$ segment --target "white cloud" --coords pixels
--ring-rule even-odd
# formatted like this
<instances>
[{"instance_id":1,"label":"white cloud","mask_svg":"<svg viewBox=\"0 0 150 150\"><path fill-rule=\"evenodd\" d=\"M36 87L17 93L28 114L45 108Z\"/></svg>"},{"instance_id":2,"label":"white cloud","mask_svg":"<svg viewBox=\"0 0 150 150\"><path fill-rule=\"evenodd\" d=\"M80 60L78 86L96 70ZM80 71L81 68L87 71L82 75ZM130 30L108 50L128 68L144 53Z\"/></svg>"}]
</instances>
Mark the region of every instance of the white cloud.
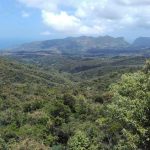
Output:
<instances>
[{"instance_id":1,"label":"white cloud","mask_svg":"<svg viewBox=\"0 0 150 150\"><path fill-rule=\"evenodd\" d=\"M103 32L103 28L99 26L94 25L92 26L85 25L78 17L70 15L63 11L61 11L61 12L57 14L58 13L54 13L47 11L43 10L42 13L43 20L46 25L50 27L56 31L57 31L69 34L89 34L87 35L95 34L99 34Z\"/></svg>"},{"instance_id":2,"label":"white cloud","mask_svg":"<svg viewBox=\"0 0 150 150\"><path fill-rule=\"evenodd\" d=\"M90 35L95 34L101 34L105 33L107 34L110 32L114 31L114 33L118 29L141 28L150 28L150 10L149 8L150 4L150 0L95 0L97 1L91 0L17 0L20 2L24 4L28 7L31 7L39 9L41 11L41 15L43 20L43 23L56 32L61 32L67 34L86 34Z\"/></svg>"},{"instance_id":3,"label":"white cloud","mask_svg":"<svg viewBox=\"0 0 150 150\"><path fill-rule=\"evenodd\" d=\"M150 5L150 0L116 0L117 3L124 5Z\"/></svg>"},{"instance_id":4,"label":"white cloud","mask_svg":"<svg viewBox=\"0 0 150 150\"><path fill-rule=\"evenodd\" d=\"M48 11L43 10L42 13L42 15L44 23L56 30L60 31L71 30L75 28L78 28L80 25L80 20L74 16L69 15L65 12L63 12L63 11L58 14L53 13Z\"/></svg>"}]
</instances>

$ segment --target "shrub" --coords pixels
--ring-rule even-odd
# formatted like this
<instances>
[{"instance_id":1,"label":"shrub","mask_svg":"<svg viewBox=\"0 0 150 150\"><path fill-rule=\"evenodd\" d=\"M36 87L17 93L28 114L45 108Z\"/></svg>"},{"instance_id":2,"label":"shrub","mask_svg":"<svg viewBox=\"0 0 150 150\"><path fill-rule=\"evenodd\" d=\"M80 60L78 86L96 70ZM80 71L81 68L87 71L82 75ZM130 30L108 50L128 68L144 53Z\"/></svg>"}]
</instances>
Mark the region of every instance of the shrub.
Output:
<instances>
[{"instance_id":1,"label":"shrub","mask_svg":"<svg viewBox=\"0 0 150 150\"><path fill-rule=\"evenodd\" d=\"M77 131L74 136L73 136L69 139L68 144L69 150L87 150L90 144L90 142L88 138L84 132L78 131Z\"/></svg>"}]
</instances>

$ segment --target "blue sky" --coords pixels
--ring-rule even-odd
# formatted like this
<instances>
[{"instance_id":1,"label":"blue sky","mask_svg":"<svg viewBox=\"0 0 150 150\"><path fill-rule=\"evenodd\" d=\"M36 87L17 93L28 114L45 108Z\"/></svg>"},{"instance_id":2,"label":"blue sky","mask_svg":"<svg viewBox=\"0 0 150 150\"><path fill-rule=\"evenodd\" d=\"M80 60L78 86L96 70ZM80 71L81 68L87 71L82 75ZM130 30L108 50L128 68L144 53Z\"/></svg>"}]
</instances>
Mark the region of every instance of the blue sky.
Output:
<instances>
[{"instance_id":1,"label":"blue sky","mask_svg":"<svg viewBox=\"0 0 150 150\"><path fill-rule=\"evenodd\" d=\"M40 20L41 20L40 12L37 10L33 10L35 9L28 8L22 5L16 1L12 0L1 0L0 3L0 47L2 47L8 44L8 46L11 45L15 45L18 43L22 43L28 41L37 40L41 38L39 32L45 29L44 25L43 24ZM30 12L33 15L29 15Z\"/></svg>"},{"instance_id":2,"label":"blue sky","mask_svg":"<svg viewBox=\"0 0 150 150\"><path fill-rule=\"evenodd\" d=\"M130 41L139 36L149 36L150 32L150 0L86 0L0 0L0 47L18 44L30 41L50 39L57 38L61 38L69 36L78 36L82 35L95 36L107 35L118 36L123 36Z\"/></svg>"}]
</instances>

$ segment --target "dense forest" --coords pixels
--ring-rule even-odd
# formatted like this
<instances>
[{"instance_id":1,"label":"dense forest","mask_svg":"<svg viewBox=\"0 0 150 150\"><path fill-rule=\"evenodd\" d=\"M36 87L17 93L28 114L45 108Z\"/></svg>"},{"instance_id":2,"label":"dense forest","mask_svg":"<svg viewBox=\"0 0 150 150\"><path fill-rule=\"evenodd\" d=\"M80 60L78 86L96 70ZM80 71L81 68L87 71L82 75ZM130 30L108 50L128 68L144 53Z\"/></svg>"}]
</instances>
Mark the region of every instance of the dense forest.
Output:
<instances>
[{"instance_id":1,"label":"dense forest","mask_svg":"<svg viewBox=\"0 0 150 150\"><path fill-rule=\"evenodd\" d=\"M40 57L30 56L14 56L0 57L0 149L5 150L77 150L111 150L135 150L140 149L145 150L149 149L150 143L149 139L150 135L149 115L150 91L150 62L143 57L97 57L87 58L64 56L55 55L51 56L44 56Z\"/></svg>"}]
</instances>

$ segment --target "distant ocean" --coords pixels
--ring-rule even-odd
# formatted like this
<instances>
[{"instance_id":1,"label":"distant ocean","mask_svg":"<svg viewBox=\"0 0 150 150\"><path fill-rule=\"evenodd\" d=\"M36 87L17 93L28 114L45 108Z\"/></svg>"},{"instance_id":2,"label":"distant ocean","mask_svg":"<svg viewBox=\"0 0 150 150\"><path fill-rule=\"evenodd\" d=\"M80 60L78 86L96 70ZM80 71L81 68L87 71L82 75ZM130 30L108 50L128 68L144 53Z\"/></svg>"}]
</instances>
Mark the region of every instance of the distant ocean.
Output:
<instances>
[{"instance_id":1,"label":"distant ocean","mask_svg":"<svg viewBox=\"0 0 150 150\"><path fill-rule=\"evenodd\" d=\"M26 40L21 39L23 40L19 39L21 40L15 39L1 39L0 37L0 50L10 48L12 48L24 43L31 41L32 40L27 40L25 39Z\"/></svg>"}]
</instances>

